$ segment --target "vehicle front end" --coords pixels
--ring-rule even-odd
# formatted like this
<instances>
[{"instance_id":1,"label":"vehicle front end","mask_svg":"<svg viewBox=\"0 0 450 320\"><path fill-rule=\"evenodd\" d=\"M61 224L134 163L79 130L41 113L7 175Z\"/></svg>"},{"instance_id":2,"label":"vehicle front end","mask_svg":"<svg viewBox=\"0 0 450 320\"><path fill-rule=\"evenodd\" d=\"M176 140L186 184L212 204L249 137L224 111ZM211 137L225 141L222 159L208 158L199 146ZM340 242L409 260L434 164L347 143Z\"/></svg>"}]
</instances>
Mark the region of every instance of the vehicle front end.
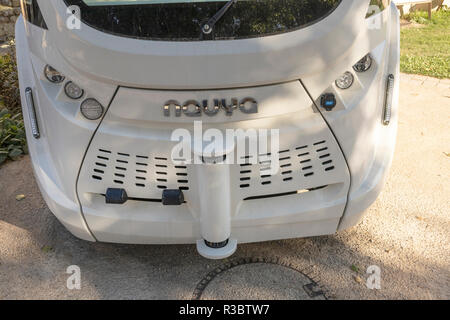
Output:
<instances>
[{"instance_id":1,"label":"vehicle front end","mask_svg":"<svg viewBox=\"0 0 450 320\"><path fill-rule=\"evenodd\" d=\"M91 241L145 244L173 244L196 243L199 253L208 258L218 259L230 256L241 243L332 234L355 225L378 196L392 160L397 132L399 78L399 16L394 4L389 1L254 0L230 1L143 1L69 0L22 0L23 14L16 24L16 44L23 111L34 172L45 201L62 224L77 237ZM181 144L183 153L176 153Z\"/></svg>"}]
</instances>

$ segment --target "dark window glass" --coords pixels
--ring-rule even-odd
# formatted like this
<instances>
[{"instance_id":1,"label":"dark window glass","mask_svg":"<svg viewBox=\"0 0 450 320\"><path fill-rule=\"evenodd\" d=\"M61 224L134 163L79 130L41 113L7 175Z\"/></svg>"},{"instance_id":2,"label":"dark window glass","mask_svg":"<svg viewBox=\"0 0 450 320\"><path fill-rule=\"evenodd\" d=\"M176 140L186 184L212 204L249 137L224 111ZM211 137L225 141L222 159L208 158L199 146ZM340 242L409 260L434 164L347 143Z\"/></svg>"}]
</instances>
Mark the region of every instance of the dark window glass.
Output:
<instances>
[{"instance_id":1,"label":"dark window glass","mask_svg":"<svg viewBox=\"0 0 450 320\"><path fill-rule=\"evenodd\" d=\"M41 11L37 2L37 0L22 0L23 4L24 12L24 18L31 23L35 25L44 29L47 29L47 26L42 15Z\"/></svg>"},{"instance_id":2,"label":"dark window glass","mask_svg":"<svg viewBox=\"0 0 450 320\"><path fill-rule=\"evenodd\" d=\"M132 5L112 5L88 6L81 0L64 0L67 5L78 5L81 10L81 20L90 26L112 34L143 39L184 41L201 40L220 40L249 38L277 34L295 30L312 24L327 16L337 7L341 0L242 0L234 4L216 24L212 33L206 36L202 33L201 28L226 2L220 1L203 2L163 3Z\"/></svg>"}]
</instances>

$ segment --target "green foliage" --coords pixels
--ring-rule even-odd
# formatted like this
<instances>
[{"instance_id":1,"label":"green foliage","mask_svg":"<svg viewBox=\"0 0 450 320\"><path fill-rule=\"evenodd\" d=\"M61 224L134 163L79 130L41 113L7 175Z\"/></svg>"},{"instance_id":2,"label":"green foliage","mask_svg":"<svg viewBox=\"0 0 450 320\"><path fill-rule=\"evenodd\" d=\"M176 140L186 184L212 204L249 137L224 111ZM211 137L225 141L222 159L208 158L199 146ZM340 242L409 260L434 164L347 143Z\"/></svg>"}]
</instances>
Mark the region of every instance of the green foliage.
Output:
<instances>
[{"instance_id":1,"label":"green foliage","mask_svg":"<svg viewBox=\"0 0 450 320\"><path fill-rule=\"evenodd\" d=\"M14 43L11 43L9 52L2 56L0 56L0 101L3 101L7 108L14 114L20 112L20 94L15 56Z\"/></svg>"},{"instance_id":2,"label":"green foliage","mask_svg":"<svg viewBox=\"0 0 450 320\"><path fill-rule=\"evenodd\" d=\"M445 10L433 13L431 21L429 20L426 12L414 12L404 17L415 24L420 24L419 26L404 28L401 31L401 71L407 73L420 74L440 78L450 78L450 11Z\"/></svg>"},{"instance_id":3,"label":"green foliage","mask_svg":"<svg viewBox=\"0 0 450 320\"><path fill-rule=\"evenodd\" d=\"M13 115L5 108L0 111L0 164L7 160L8 158L14 160L20 156L27 153L26 138L24 123L20 113Z\"/></svg>"},{"instance_id":4,"label":"green foliage","mask_svg":"<svg viewBox=\"0 0 450 320\"><path fill-rule=\"evenodd\" d=\"M17 67L15 59L14 43L11 43L10 51L0 57L0 165L8 159L15 160L20 156L27 153L27 149L26 138L22 114L21 112L20 95L17 72Z\"/></svg>"},{"instance_id":5,"label":"green foliage","mask_svg":"<svg viewBox=\"0 0 450 320\"><path fill-rule=\"evenodd\" d=\"M450 11L448 10L439 10L441 11L433 12L431 21L428 18L428 12L422 11L415 11L408 14L404 16L404 19L421 24L443 25L448 25L449 23L448 19L449 17Z\"/></svg>"}]
</instances>

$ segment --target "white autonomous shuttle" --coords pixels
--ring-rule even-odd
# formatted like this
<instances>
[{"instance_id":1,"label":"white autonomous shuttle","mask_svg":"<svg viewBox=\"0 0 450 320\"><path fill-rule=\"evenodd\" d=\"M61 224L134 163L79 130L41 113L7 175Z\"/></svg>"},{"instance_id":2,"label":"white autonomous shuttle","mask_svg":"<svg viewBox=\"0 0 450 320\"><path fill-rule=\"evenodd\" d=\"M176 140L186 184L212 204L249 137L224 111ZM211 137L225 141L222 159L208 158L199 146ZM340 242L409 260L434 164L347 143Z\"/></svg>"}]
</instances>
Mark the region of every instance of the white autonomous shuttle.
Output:
<instances>
[{"instance_id":1,"label":"white autonomous shuttle","mask_svg":"<svg viewBox=\"0 0 450 320\"><path fill-rule=\"evenodd\" d=\"M196 244L198 252L206 258L219 259L232 255L240 243L332 234L358 224L365 210L377 199L393 157L397 128L399 79L399 17L394 3L388 0L117 0L21 0L23 13L16 25L16 41L22 104L33 169L42 194L53 214L75 236L90 241L143 244ZM227 136L226 143L215 143L214 152L206 153L207 130ZM267 148L251 148L252 129L268 134ZM181 143L187 148L180 159L175 159L173 149ZM195 137L184 142L173 138L176 130ZM228 131L240 133L229 138Z\"/></svg>"}]
</instances>

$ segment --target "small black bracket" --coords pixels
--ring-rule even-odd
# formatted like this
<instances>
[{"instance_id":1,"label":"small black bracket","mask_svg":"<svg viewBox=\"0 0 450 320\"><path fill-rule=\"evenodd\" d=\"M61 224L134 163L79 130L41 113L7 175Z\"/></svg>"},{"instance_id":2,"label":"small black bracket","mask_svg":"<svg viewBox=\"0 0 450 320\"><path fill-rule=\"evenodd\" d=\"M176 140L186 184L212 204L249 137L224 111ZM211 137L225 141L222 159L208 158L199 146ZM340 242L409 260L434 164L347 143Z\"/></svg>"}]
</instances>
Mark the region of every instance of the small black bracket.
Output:
<instances>
[{"instance_id":1,"label":"small black bracket","mask_svg":"<svg viewBox=\"0 0 450 320\"><path fill-rule=\"evenodd\" d=\"M124 189L116 188L108 188L106 192L105 198L107 204L124 204L128 199L127 193Z\"/></svg>"},{"instance_id":2,"label":"small black bracket","mask_svg":"<svg viewBox=\"0 0 450 320\"><path fill-rule=\"evenodd\" d=\"M184 196L182 190L178 189L165 189L167 190L163 190L162 199L163 206L164 205L180 205L184 203Z\"/></svg>"}]
</instances>

